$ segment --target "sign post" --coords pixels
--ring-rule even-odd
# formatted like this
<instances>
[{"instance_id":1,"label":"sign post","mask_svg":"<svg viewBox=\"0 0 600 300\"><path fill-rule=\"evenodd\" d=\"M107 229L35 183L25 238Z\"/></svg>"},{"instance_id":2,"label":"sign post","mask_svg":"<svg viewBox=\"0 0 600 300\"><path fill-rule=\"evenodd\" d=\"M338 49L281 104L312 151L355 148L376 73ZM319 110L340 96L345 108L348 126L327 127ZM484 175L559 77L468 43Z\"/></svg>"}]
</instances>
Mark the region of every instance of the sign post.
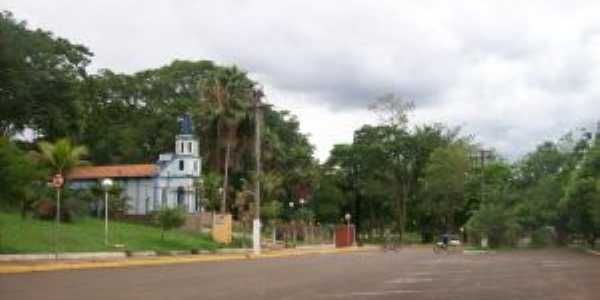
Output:
<instances>
[{"instance_id":1,"label":"sign post","mask_svg":"<svg viewBox=\"0 0 600 300\"><path fill-rule=\"evenodd\" d=\"M58 234L60 222L60 217L61 213L60 204L61 189L64 183L64 179L62 174L58 173L53 176L52 181L52 185L56 190L56 219L54 237L54 241L55 259L58 259Z\"/></svg>"}]
</instances>

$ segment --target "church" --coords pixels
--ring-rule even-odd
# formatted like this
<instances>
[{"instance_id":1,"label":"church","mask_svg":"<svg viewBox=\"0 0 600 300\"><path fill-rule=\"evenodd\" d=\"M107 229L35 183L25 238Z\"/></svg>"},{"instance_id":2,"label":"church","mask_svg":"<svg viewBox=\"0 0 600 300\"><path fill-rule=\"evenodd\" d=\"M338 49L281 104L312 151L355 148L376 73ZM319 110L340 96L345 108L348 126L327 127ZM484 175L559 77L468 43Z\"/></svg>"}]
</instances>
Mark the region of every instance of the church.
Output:
<instances>
[{"instance_id":1,"label":"church","mask_svg":"<svg viewBox=\"0 0 600 300\"><path fill-rule=\"evenodd\" d=\"M190 213L202 212L199 189L197 188L201 178L202 162L199 153L199 141L193 134L191 117L186 115L180 119L180 131L175 140L175 152L160 154L156 163L152 164L139 164L96 166L83 166L75 168L67 176L70 188L75 189L87 189L97 184L104 178L110 178L123 189L123 196L127 198L128 209L126 213L130 215L144 215L157 210L164 206L173 207L180 207Z\"/></svg>"}]
</instances>

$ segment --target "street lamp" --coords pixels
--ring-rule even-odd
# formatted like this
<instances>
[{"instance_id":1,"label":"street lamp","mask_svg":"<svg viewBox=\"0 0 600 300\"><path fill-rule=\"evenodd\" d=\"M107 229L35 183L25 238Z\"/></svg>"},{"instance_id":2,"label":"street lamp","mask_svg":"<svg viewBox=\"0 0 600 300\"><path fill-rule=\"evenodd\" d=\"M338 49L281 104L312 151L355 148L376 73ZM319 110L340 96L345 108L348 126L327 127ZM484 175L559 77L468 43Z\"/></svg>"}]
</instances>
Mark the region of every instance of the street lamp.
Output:
<instances>
[{"instance_id":1,"label":"street lamp","mask_svg":"<svg viewBox=\"0 0 600 300\"><path fill-rule=\"evenodd\" d=\"M350 213L346 213L344 217L347 223L347 242L350 243L350 237L351 239L350 230L350 225L351 215Z\"/></svg>"},{"instance_id":2,"label":"street lamp","mask_svg":"<svg viewBox=\"0 0 600 300\"><path fill-rule=\"evenodd\" d=\"M105 192L105 200L104 204L105 216L105 245L108 246L108 200L109 192L113 185L113 181L109 178L106 178L102 180L101 185Z\"/></svg>"},{"instance_id":3,"label":"street lamp","mask_svg":"<svg viewBox=\"0 0 600 300\"><path fill-rule=\"evenodd\" d=\"M299 202L301 206L302 209L303 207L303 206L305 202L305 201L302 197L301 199L300 197Z\"/></svg>"},{"instance_id":4,"label":"street lamp","mask_svg":"<svg viewBox=\"0 0 600 300\"><path fill-rule=\"evenodd\" d=\"M292 233L294 245L296 244L296 234L295 223L294 218L295 220L294 212L293 210L295 206L295 203L292 201L291 200L288 204L290 209L290 228L292 229ZM286 239L286 247L287 245L287 237ZM292 227L293 225L293 229Z\"/></svg>"}]
</instances>

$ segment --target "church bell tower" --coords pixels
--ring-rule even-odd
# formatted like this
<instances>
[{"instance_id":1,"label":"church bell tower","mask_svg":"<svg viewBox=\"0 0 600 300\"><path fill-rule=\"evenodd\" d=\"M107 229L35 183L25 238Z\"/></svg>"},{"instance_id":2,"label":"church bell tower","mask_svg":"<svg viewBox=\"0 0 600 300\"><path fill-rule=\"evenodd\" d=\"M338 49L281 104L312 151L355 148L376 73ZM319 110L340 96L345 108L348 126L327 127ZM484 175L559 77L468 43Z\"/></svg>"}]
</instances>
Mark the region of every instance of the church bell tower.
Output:
<instances>
[{"instance_id":1,"label":"church bell tower","mask_svg":"<svg viewBox=\"0 0 600 300\"><path fill-rule=\"evenodd\" d=\"M193 129L192 120L190 115L185 115L179 119L180 129L180 133L176 136L175 145L175 156L179 161L179 171L180 175L187 176L197 177L201 175L199 151L199 142L193 133Z\"/></svg>"}]
</instances>

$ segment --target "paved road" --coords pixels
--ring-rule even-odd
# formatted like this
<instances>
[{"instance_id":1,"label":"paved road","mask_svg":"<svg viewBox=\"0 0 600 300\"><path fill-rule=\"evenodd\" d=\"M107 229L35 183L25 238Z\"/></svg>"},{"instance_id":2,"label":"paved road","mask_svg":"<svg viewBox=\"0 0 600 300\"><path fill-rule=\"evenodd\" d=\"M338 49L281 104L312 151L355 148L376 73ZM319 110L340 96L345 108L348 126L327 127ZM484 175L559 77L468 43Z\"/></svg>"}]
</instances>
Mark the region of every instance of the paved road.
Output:
<instances>
[{"instance_id":1,"label":"paved road","mask_svg":"<svg viewBox=\"0 0 600 300\"><path fill-rule=\"evenodd\" d=\"M480 255L435 255L426 250L406 249L396 253L377 252L270 259L115 269L104 269L7 275L0 276L0 299L60 299L64 300L97 299L339 299L527 299L600 299L600 257L567 250L545 250L513 251L501 253Z\"/></svg>"}]
</instances>

